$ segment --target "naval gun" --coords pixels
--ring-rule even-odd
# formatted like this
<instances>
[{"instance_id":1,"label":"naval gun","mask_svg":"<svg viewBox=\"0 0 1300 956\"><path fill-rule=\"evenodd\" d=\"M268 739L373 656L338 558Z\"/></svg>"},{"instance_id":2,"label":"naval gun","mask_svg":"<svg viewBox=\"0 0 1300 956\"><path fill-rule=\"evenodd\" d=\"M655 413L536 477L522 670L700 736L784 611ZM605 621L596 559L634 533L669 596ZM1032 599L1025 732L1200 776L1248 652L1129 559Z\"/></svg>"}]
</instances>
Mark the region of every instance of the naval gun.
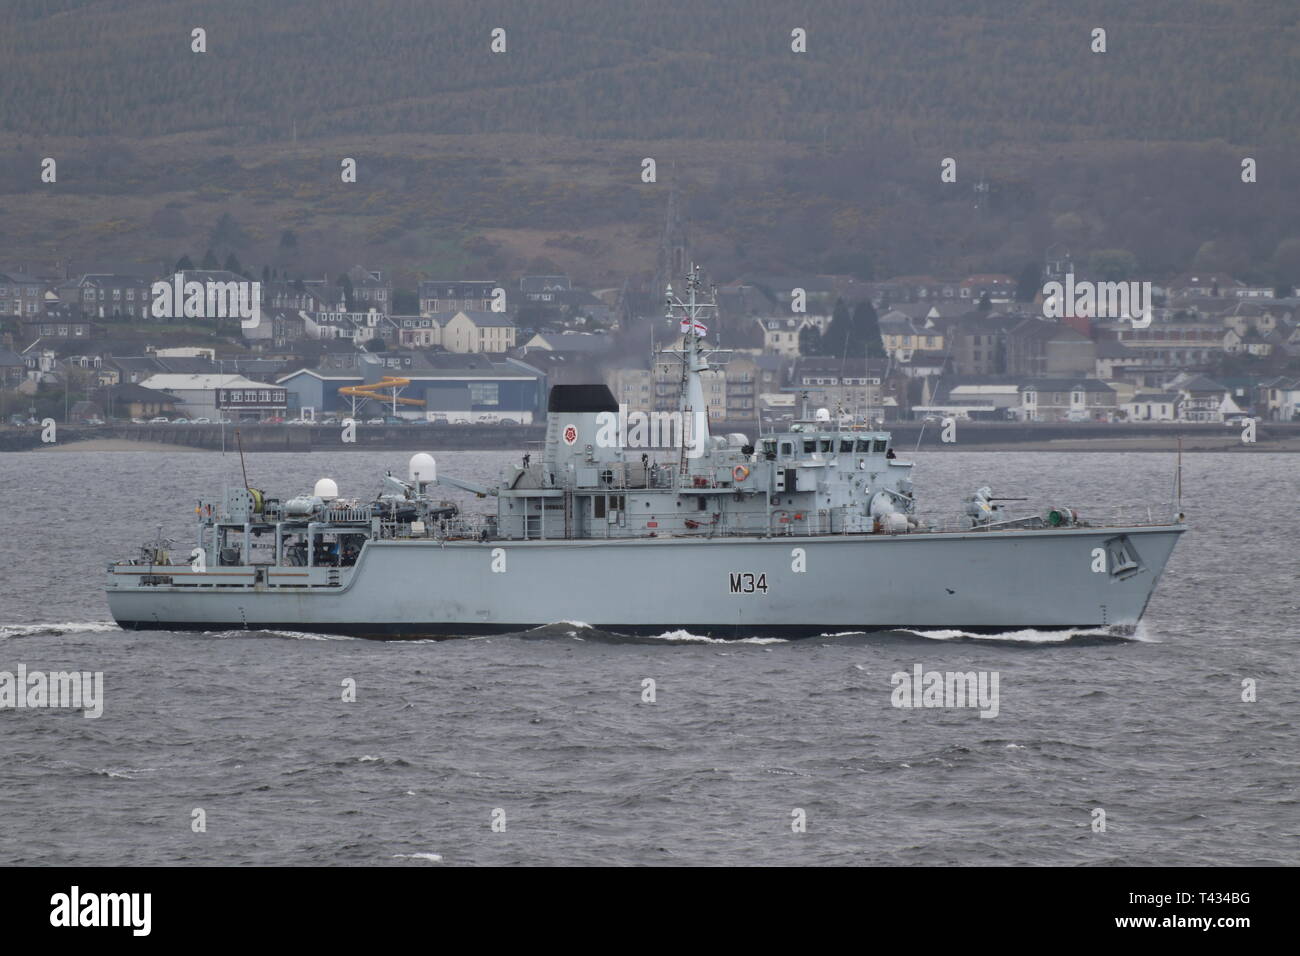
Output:
<instances>
[{"instance_id":1,"label":"naval gun","mask_svg":"<svg viewBox=\"0 0 1300 956\"><path fill-rule=\"evenodd\" d=\"M997 502L1030 500L1025 497L995 497L990 486L984 486L964 498L965 514L969 520L971 528L987 528L995 526L1044 527L1070 527L1080 523L1078 511L1068 506L1055 507L1048 511L1046 517L1039 515L1030 515L1019 518L998 520L1000 507Z\"/></svg>"}]
</instances>

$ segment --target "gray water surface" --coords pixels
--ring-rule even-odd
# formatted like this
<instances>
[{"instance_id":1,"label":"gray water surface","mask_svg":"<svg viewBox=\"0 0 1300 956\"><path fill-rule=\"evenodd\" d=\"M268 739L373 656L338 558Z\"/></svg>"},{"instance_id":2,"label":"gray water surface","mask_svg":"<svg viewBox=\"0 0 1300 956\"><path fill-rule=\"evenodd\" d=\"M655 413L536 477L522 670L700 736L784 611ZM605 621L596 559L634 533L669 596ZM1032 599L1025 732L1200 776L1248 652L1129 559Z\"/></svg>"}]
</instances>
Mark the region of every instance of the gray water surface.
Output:
<instances>
[{"instance_id":1,"label":"gray water surface","mask_svg":"<svg viewBox=\"0 0 1300 956\"><path fill-rule=\"evenodd\" d=\"M713 642L680 632L636 640L563 623L521 635L390 644L307 634L123 632L112 626L102 594L103 567L162 531L188 549L194 498L240 481L237 456L201 453L38 452L0 455L0 525L7 548L0 576L0 669L103 671L105 704L99 720L68 710L0 709L0 864L166 864L1292 864L1300 862L1297 801L1297 458L1282 454L1197 454L1184 457L1184 505L1189 525L1135 639L1031 631L980 639L951 632L838 635L799 641ZM929 452L913 456L920 507L955 512L960 496L979 486L1074 506L1168 502L1174 458L1158 454ZM250 484L287 496L331 476L346 494L373 495L384 469L404 476L409 453L256 454L248 458ZM891 673L937 670L999 672L999 715L984 720L975 709L901 709L891 706ZM438 456L442 472L490 479L514 452L449 452ZM575 582L572 621L582 621L582 582ZM672 600L670 583L645 581L646 590ZM807 833L791 832L793 810L806 812ZM1241 701L1245 678L1256 681L1258 701ZM642 703L644 679L655 680L656 702ZM205 811L207 832L192 832L194 809ZM356 681L356 702L341 700L346 679ZM1095 809L1105 810L1106 832L1093 832ZM504 833L490 827L496 809L504 812Z\"/></svg>"}]
</instances>

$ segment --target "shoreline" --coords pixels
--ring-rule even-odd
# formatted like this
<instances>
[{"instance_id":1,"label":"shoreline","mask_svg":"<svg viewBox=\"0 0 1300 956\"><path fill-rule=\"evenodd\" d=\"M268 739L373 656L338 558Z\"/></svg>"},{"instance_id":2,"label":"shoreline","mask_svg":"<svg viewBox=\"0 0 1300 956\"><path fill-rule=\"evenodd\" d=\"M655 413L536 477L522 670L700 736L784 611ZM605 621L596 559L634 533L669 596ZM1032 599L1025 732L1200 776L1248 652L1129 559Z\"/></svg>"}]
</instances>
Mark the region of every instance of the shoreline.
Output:
<instances>
[{"instance_id":1,"label":"shoreline","mask_svg":"<svg viewBox=\"0 0 1300 956\"><path fill-rule=\"evenodd\" d=\"M933 451L947 453L974 452L1123 452L1166 453L1178 451L1174 438L1108 438L1100 437L1014 442L925 443L919 449L902 442L895 445L896 452L901 456ZM81 452L184 453L211 454L217 451L199 446L115 438L95 438L45 444L14 451L63 452ZM1245 444L1233 435L1208 436L1185 436L1182 449L1185 453L1226 452L1259 453L1300 453L1300 437ZM273 453L294 453L332 451L358 451L381 452L414 450L404 444L368 443L361 445L319 447L292 451L277 449ZM499 445L447 448L430 442L428 450L436 452L510 450ZM245 454L257 455L260 450L246 448Z\"/></svg>"},{"instance_id":2,"label":"shoreline","mask_svg":"<svg viewBox=\"0 0 1300 956\"><path fill-rule=\"evenodd\" d=\"M107 438L109 439L88 439L37 445L27 450L38 452L68 452L72 451L93 452L181 452L211 454L211 450L204 448L166 443Z\"/></svg>"},{"instance_id":3,"label":"shoreline","mask_svg":"<svg viewBox=\"0 0 1300 956\"><path fill-rule=\"evenodd\" d=\"M1161 453L1176 452L1179 447L1175 438L1156 439L1141 437L1135 438L1056 439L1040 441L975 443L939 445L925 444L920 449L908 448L905 453L915 453L919 451L1045 451L1068 452L1126 452ZM1292 438L1243 444L1238 437L1226 436L1184 436L1182 449L1183 453L1227 452L1257 453L1300 453L1300 439ZM904 449L896 446L896 451L903 455Z\"/></svg>"}]
</instances>

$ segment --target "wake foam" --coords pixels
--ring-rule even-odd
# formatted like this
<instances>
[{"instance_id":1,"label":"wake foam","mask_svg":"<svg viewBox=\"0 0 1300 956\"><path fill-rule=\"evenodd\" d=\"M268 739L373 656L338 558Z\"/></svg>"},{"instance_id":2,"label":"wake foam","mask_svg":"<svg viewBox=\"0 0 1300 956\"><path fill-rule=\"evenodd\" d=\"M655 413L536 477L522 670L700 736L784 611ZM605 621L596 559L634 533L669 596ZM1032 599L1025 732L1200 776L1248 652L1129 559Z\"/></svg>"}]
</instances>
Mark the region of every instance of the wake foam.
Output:
<instances>
[{"instance_id":1,"label":"wake foam","mask_svg":"<svg viewBox=\"0 0 1300 956\"><path fill-rule=\"evenodd\" d=\"M96 633L120 631L120 627L114 622L77 622L0 625L0 639L15 637L42 636L59 636L71 633Z\"/></svg>"},{"instance_id":2,"label":"wake foam","mask_svg":"<svg viewBox=\"0 0 1300 956\"><path fill-rule=\"evenodd\" d=\"M788 643L789 639L772 637L752 637L731 639L723 638L714 638L702 635L697 635L681 629L677 629L657 635L648 636L646 640L651 640L729 645L744 644L767 645L771 644Z\"/></svg>"},{"instance_id":3,"label":"wake foam","mask_svg":"<svg viewBox=\"0 0 1300 956\"><path fill-rule=\"evenodd\" d=\"M1033 644L1045 644L1064 643L1080 639L1116 641L1139 640L1144 639L1135 635L1130 636L1118 635L1104 628L1051 630L1023 629L993 633L972 632L958 629L943 629L923 630L900 628L892 632L913 635L931 640L947 641L952 640L973 640Z\"/></svg>"},{"instance_id":4,"label":"wake foam","mask_svg":"<svg viewBox=\"0 0 1300 956\"><path fill-rule=\"evenodd\" d=\"M657 635L633 634L602 630L584 622L570 621L558 621L522 632L525 637L559 637L582 641L589 640L625 643L669 642L730 645L741 644L763 645L781 643L786 643L787 639L770 637L716 638L694 634L684 629L669 630Z\"/></svg>"},{"instance_id":5,"label":"wake foam","mask_svg":"<svg viewBox=\"0 0 1300 956\"><path fill-rule=\"evenodd\" d=\"M352 641L361 639L347 635L249 628L243 629L201 632L206 636L222 639L243 638L261 636L268 636L296 640L323 641Z\"/></svg>"},{"instance_id":6,"label":"wake foam","mask_svg":"<svg viewBox=\"0 0 1300 956\"><path fill-rule=\"evenodd\" d=\"M121 768L97 768L92 771L93 775L102 776L114 779L124 779L131 780L136 779L140 776L146 774L156 772L158 768L132 768L125 767Z\"/></svg>"}]
</instances>

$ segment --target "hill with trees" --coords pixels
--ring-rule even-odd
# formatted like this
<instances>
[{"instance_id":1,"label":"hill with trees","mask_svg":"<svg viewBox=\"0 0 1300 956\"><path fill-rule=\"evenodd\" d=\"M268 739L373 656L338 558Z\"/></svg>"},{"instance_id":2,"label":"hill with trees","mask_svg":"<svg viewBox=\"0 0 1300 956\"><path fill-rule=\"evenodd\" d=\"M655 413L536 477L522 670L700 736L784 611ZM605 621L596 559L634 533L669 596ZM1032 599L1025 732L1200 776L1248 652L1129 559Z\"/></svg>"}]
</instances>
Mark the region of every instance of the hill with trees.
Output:
<instances>
[{"instance_id":1,"label":"hill with trees","mask_svg":"<svg viewBox=\"0 0 1300 956\"><path fill-rule=\"evenodd\" d=\"M597 283L652 270L670 184L680 189L696 252L721 279L758 271L811 271L877 278L903 273L994 271L1020 276L1054 244L1101 273L1222 269L1251 281L1300 283L1300 29L1294 0L1076 0L869 0L607 3L585 0L540 3L401 0L177 0L10 0L0 41L0 263L16 265L67 259L98 266L110 252L143 263L235 256L247 269L334 275L363 260L406 276L510 274L536 263ZM58 158L58 182L40 181L42 158ZM341 158L357 159L357 183L340 182ZM640 181L644 157L657 160L658 182ZM807 30L807 53L791 51L793 29ZM191 52L193 28L206 30L206 53ZM491 30L505 29L505 53L491 53ZM1257 183L1240 181L1247 156L1258 165ZM956 162L956 182L939 179L945 157ZM1106 53L1091 52L1097 27L1106 30Z\"/></svg>"}]
</instances>

